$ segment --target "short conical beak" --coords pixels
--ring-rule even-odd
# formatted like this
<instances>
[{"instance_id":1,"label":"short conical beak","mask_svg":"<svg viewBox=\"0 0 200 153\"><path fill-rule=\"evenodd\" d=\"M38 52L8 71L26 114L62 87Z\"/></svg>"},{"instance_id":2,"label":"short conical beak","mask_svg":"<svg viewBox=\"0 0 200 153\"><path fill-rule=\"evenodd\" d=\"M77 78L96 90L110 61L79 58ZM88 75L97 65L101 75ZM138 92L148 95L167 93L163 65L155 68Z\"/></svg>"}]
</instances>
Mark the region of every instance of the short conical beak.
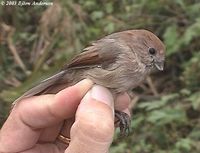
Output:
<instances>
[{"instance_id":1,"label":"short conical beak","mask_svg":"<svg viewBox=\"0 0 200 153\"><path fill-rule=\"evenodd\" d=\"M164 62L156 62L154 63L156 68L161 71L165 70L164 69Z\"/></svg>"}]
</instances>

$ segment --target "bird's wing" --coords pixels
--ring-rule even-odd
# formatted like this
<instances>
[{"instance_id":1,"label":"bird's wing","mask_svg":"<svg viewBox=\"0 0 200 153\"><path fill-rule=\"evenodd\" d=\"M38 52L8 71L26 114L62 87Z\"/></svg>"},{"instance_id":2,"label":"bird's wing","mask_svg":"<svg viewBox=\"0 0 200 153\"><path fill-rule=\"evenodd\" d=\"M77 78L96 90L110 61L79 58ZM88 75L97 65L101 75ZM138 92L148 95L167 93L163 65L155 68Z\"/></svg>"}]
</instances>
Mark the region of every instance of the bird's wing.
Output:
<instances>
[{"instance_id":1,"label":"bird's wing","mask_svg":"<svg viewBox=\"0 0 200 153\"><path fill-rule=\"evenodd\" d=\"M117 45L114 39L102 39L94 43L90 46L84 49L84 52L81 53L74 58L73 58L71 62L64 66L63 69L76 68L83 68L93 66L101 66L107 65L115 61L116 58L119 52L118 51Z\"/></svg>"},{"instance_id":2,"label":"bird's wing","mask_svg":"<svg viewBox=\"0 0 200 153\"><path fill-rule=\"evenodd\" d=\"M102 63L101 61L101 57L100 57L98 52L96 51L87 51L83 52L74 57L71 62L70 62L66 65L63 67L63 71L64 69L73 68L81 68L89 66L94 65L94 63L97 65Z\"/></svg>"}]
</instances>

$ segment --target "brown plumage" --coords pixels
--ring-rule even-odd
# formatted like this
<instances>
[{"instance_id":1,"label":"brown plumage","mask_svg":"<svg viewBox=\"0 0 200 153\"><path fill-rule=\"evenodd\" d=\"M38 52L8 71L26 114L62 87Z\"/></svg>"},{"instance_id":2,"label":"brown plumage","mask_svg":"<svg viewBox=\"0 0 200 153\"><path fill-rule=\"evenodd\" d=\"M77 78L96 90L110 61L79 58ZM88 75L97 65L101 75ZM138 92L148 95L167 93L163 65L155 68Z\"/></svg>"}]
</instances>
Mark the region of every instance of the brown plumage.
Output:
<instances>
[{"instance_id":1,"label":"brown plumage","mask_svg":"<svg viewBox=\"0 0 200 153\"><path fill-rule=\"evenodd\" d=\"M88 78L92 80L97 84L101 85L110 89L114 96L118 94L122 93L134 88L140 84L152 70L155 67L160 70L163 70L165 48L163 44L157 36L150 32L146 30L127 30L129 31L118 32L107 36L95 42L90 46L84 49L84 51L75 57L72 61L65 65L61 71L49 78L43 81L38 85L34 87L26 92L13 103L15 104L23 98L38 95L49 93L56 93L65 88L76 83L84 78ZM116 116L120 119L122 133L126 132L128 122L127 121L127 116L118 112Z\"/></svg>"}]
</instances>

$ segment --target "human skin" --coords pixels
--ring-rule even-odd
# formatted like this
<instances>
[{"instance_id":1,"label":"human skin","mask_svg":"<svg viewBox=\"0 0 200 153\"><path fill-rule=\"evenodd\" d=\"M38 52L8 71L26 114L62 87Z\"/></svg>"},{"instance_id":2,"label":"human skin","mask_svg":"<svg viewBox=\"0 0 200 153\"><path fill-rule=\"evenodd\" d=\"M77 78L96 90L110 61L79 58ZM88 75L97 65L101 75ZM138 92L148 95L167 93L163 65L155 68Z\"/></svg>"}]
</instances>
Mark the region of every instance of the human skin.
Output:
<instances>
[{"instance_id":1,"label":"human skin","mask_svg":"<svg viewBox=\"0 0 200 153\"><path fill-rule=\"evenodd\" d=\"M63 152L68 153L80 153L85 152L90 153L107 153L112 142L114 133L114 109L116 109L129 113L128 106L130 99L126 93L118 96L114 105L112 94L104 87L97 85L93 85L92 81L85 79L75 85L62 90L56 94L50 94L31 97L20 101L12 110L7 120L4 124L0 132L0 153L14 153L18 152L27 153L47 153L45 152L59 153ZM66 133L65 136L72 138L69 147L56 139L60 132L64 119L68 124L65 129Z\"/></svg>"}]
</instances>

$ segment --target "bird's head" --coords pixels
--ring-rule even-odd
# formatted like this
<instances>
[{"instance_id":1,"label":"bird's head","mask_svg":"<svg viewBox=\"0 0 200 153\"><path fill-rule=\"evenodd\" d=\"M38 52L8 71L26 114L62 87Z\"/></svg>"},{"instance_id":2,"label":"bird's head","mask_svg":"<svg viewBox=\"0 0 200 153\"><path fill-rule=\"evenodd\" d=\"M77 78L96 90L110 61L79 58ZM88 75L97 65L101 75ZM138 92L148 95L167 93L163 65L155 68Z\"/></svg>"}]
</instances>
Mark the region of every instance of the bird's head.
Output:
<instances>
[{"instance_id":1,"label":"bird's head","mask_svg":"<svg viewBox=\"0 0 200 153\"><path fill-rule=\"evenodd\" d=\"M161 71L163 71L164 67L165 53L165 47L161 40L155 35L149 31L145 30L133 30L132 34L133 34L132 48L137 55L141 62L146 65L147 68L151 70L152 68L156 68Z\"/></svg>"}]
</instances>

